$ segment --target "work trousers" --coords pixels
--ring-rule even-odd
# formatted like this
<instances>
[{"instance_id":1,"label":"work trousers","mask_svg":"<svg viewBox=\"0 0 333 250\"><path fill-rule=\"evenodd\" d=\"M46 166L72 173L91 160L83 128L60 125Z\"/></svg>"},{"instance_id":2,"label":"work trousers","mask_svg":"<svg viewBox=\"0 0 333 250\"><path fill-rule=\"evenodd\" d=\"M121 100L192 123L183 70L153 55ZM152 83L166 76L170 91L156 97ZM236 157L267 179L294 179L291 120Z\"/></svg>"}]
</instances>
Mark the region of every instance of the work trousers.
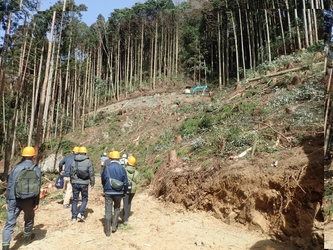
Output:
<instances>
[{"instance_id":1,"label":"work trousers","mask_svg":"<svg viewBox=\"0 0 333 250\"><path fill-rule=\"evenodd\" d=\"M114 229L117 227L118 219L120 211L120 206L123 195L115 195L105 194L105 219L108 220L112 219L112 228ZM112 215L112 207L114 210L113 217Z\"/></svg>"},{"instance_id":2,"label":"work trousers","mask_svg":"<svg viewBox=\"0 0 333 250\"><path fill-rule=\"evenodd\" d=\"M128 222L129 217L130 215L131 210L131 206L132 200L135 194L136 193L128 193L130 194L126 194L123 199L123 222Z\"/></svg>"},{"instance_id":3,"label":"work trousers","mask_svg":"<svg viewBox=\"0 0 333 250\"><path fill-rule=\"evenodd\" d=\"M64 182L63 193L65 194L64 197L63 205L70 205L70 201L72 198L73 197L72 186L70 182L70 177L65 177L63 178Z\"/></svg>"},{"instance_id":4,"label":"work trousers","mask_svg":"<svg viewBox=\"0 0 333 250\"><path fill-rule=\"evenodd\" d=\"M34 210L33 210L35 205L34 202L34 198L30 198L26 199L23 199L9 200L7 204L8 204L7 213L7 220L2 233L2 244L9 245L11 240L12 235L17 222L17 219L21 211L25 212L24 213L24 235L30 234L32 230L34 223L34 215L35 217Z\"/></svg>"},{"instance_id":5,"label":"work trousers","mask_svg":"<svg viewBox=\"0 0 333 250\"><path fill-rule=\"evenodd\" d=\"M72 211L72 219L77 219L77 216L79 212L82 215L84 215L85 209L87 205L88 201L88 184L81 184L73 183L72 186L73 192ZM80 193L81 193L82 201L81 205L78 212L78 202Z\"/></svg>"}]
</instances>

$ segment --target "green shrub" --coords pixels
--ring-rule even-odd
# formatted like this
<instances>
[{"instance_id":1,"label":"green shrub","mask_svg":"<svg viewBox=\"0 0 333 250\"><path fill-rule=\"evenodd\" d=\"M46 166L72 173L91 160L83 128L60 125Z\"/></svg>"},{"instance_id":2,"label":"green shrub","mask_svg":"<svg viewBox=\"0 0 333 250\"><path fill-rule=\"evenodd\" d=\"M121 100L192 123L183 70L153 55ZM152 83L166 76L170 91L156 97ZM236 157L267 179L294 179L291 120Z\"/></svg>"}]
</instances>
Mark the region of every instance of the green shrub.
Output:
<instances>
[{"instance_id":1,"label":"green shrub","mask_svg":"<svg viewBox=\"0 0 333 250\"><path fill-rule=\"evenodd\" d=\"M194 119L188 119L184 121L181 127L181 133L182 137L187 138L193 137L197 132L198 128L198 121Z\"/></svg>"},{"instance_id":2,"label":"green shrub","mask_svg":"<svg viewBox=\"0 0 333 250\"><path fill-rule=\"evenodd\" d=\"M7 215L7 211L5 207L2 205L6 204L6 199L7 198L4 197L0 198L0 224L2 224L6 221Z\"/></svg>"},{"instance_id":3,"label":"green shrub","mask_svg":"<svg viewBox=\"0 0 333 250\"><path fill-rule=\"evenodd\" d=\"M212 115L208 115L210 114L206 115L199 121L198 126L200 132L209 131L212 129L213 125L213 119Z\"/></svg>"},{"instance_id":4,"label":"green shrub","mask_svg":"<svg viewBox=\"0 0 333 250\"><path fill-rule=\"evenodd\" d=\"M146 167L143 169L142 176L149 181L151 181L154 175L154 173L153 169L149 167Z\"/></svg>"},{"instance_id":5,"label":"green shrub","mask_svg":"<svg viewBox=\"0 0 333 250\"><path fill-rule=\"evenodd\" d=\"M197 137L199 138L195 138L191 143L192 149L193 151L202 149L205 145L205 140L201 137Z\"/></svg>"}]
</instances>

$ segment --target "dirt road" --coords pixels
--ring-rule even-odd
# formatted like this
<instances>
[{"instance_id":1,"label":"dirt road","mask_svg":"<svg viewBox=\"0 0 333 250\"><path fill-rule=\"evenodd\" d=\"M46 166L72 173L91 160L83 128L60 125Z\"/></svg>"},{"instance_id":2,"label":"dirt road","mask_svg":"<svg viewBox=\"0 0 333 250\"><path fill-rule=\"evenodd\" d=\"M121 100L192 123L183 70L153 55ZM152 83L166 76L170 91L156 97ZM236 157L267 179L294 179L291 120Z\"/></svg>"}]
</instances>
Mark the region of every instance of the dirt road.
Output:
<instances>
[{"instance_id":1,"label":"dirt road","mask_svg":"<svg viewBox=\"0 0 333 250\"><path fill-rule=\"evenodd\" d=\"M288 250L296 249L280 245L269 240L268 237L258 232L250 232L240 227L230 226L226 224L205 212L190 212L178 205L164 203L148 195L148 190L138 192L134 198L131 215L128 226L123 226L120 219L119 229L110 237L106 237L103 231L104 201L99 176L96 176L96 184L94 189L90 190L85 222L72 223L70 210L62 208L61 199L49 199L61 192L50 188L49 193L37 211L34 230L37 239L28 246L23 246L22 235L20 231L22 227L18 227L14 234L14 238L11 244L12 249L44 250L49 249L55 250L74 249L80 250L93 249L103 250L112 249L134 249L139 250L143 249L174 250L201 249L238 250L248 249L257 250L277 250L281 249ZM20 223L24 220L21 214Z\"/></svg>"}]
</instances>

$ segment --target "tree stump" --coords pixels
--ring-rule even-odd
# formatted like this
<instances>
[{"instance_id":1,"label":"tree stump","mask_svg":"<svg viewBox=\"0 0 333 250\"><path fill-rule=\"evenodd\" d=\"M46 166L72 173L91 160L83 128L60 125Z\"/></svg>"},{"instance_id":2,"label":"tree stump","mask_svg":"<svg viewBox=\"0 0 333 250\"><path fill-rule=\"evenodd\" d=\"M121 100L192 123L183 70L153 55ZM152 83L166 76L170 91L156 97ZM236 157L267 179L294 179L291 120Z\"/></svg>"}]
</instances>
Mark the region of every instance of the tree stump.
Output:
<instances>
[{"instance_id":1,"label":"tree stump","mask_svg":"<svg viewBox=\"0 0 333 250\"><path fill-rule=\"evenodd\" d=\"M176 166L178 161L178 159L177 154L175 150L171 150L169 153L169 165L171 168Z\"/></svg>"}]
</instances>

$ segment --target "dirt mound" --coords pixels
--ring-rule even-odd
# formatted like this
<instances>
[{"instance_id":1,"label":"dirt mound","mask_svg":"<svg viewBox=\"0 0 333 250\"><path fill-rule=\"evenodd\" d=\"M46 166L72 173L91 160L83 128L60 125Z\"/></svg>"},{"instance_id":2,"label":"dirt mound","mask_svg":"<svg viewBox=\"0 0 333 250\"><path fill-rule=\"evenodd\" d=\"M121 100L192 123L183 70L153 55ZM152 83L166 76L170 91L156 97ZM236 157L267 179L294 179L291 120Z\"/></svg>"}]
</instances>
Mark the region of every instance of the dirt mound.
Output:
<instances>
[{"instance_id":1,"label":"dirt mound","mask_svg":"<svg viewBox=\"0 0 333 250\"><path fill-rule=\"evenodd\" d=\"M166 164L160 167L151 184L152 189L151 194L164 201L183 204L187 209L195 211L200 210L210 212L216 217L224 222L232 225L239 224L243 225L250 230L257 230L277 239L290 242L301 249L323 249L323 234L322 230L323 216L321 209L321 202L323 190L323 143L322 134L319 133L305 139L306 144L301 147L282 149L278 154L257 156L252 159L244 160L229 160L224 162L216 158L210 168L206 169L200 166L193 166L181 160Z\"/></svg>"}]
</instances>

